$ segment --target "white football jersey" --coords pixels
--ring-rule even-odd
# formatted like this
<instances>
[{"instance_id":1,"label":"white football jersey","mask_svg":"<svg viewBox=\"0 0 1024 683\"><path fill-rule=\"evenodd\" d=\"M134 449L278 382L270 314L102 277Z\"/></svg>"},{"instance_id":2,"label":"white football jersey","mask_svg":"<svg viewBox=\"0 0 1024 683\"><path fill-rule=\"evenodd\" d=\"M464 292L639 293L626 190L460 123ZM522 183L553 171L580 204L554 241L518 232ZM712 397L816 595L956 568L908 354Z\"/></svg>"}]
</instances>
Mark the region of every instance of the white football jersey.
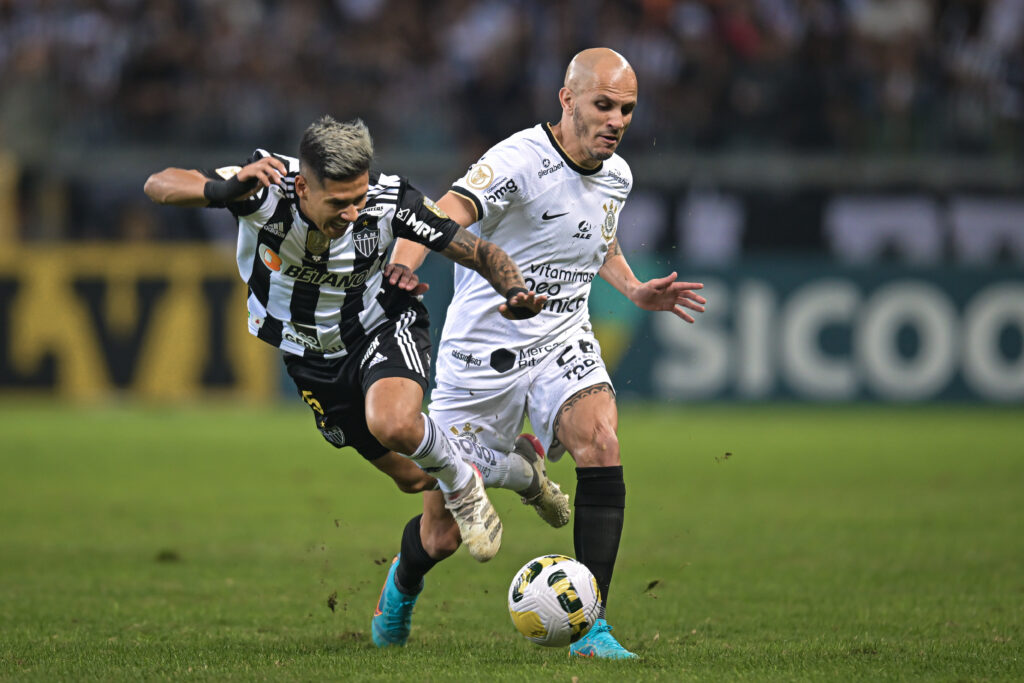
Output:
<instances>
[{"instance_id":1,"label":"white football jersey","mask_svg":"<svg viewBox=\"0 0 1024 683\"><path fill-rule=\"evenodd\" d=\"M522 271L528 289L550 297L543 311L532 319L509 321L496 310L503 300L480 274L458 265L455 269L455 292L448 310L437 361L437 381L469 388L487 388L506 384L509 378L538 364L558 342L589 325L588 299L593 278L597 276L616 233L619 215L633 183L628 163L615 154L595 169L586 169L573 162L557 142L547 123L516 133L493 147L452 186L452 191L473 202L479 220L468 229L503 248Z\"/></svg>"}]
</instances>

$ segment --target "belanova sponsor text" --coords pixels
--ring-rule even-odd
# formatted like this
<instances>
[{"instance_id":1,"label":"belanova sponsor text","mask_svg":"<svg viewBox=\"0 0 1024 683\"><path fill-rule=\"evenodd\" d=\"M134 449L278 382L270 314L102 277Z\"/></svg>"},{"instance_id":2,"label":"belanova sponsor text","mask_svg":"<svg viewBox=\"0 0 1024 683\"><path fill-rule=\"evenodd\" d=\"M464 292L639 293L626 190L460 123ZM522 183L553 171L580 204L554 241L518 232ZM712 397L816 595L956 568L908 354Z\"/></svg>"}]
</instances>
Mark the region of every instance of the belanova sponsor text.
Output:
<instances>
[{"instance_id":1,"label":"belanova sponsor text","mask_svg":"<svg viewBox=\"0 0 1024 683\"><path fill-rule=\"evenodd\" d=\"M283 275L294 278L298 281L305 282L320 286L324 285L342 288L350 288L362 285L367 280L368 271L353 273L342 273L322 272L314 268L304 266L290 265L283 271Z\"/></svg>"}]
</instances>

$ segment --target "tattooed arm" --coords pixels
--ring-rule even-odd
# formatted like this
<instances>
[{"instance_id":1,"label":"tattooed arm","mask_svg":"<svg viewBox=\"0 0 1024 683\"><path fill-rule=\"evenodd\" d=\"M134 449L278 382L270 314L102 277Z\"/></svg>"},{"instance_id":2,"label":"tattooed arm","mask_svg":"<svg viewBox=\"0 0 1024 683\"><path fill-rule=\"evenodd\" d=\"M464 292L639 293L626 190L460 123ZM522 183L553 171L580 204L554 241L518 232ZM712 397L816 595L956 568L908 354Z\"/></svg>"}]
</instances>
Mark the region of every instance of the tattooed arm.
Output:
<instances>
[{"instance_id":1,"label":"tattooed arm","mask_svg":"<svg viewBox=\"0 0 1024 683\"><path fill-rule=\"evenodd\" d=\"M694 323L694 317L682 309L687 308L697 312L703 312L706 299L692 291L704 288L702 283L676 282L677 273L643 282L638 280L623 255L616 237L612 242L599 273L599 275L641 309L656 311L670 311L688 323Z\"/></svg>"},{"instance_id":2,"label":"tattooed arm","mask_svg":"<svg viewBox=\"0 0 1024 683\"><path fill-rule=\"evenodd\" d=\"M541 311L548 298L527 290L522 276L518 268L501 248L494 244L478 237L464 228L459 228L453 239L441 253L450 259L477 272L489 282L494 289L506 299L506 303L499 306L499 312L508 319L516 319L532 317Z\"/></svg>"}]
</instances>

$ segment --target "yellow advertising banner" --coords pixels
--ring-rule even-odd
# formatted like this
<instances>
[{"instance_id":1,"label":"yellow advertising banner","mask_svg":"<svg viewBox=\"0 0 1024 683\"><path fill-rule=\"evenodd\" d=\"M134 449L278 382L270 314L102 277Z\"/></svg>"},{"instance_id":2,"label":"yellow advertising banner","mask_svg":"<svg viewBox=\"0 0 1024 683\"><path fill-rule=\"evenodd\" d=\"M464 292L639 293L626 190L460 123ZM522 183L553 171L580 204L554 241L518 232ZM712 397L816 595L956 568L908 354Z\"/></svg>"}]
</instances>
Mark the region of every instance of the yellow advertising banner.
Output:
<instances>
[{"instance_id":1,"label":"yellow advertising banner","mask_svg":"<svg viewBox=\"0 0 1024 683\"><path fill-rule=\"evenodd\" d=\"M41 394L84 401L121 395L156 400L184 400L206 396L260 400L274 397L278 392L279 352L247 333L246 287L239 278L231 251L203 244L130 245L94 244L21 246L0 254L0 395Z\"/></svg>"}]
</instances>

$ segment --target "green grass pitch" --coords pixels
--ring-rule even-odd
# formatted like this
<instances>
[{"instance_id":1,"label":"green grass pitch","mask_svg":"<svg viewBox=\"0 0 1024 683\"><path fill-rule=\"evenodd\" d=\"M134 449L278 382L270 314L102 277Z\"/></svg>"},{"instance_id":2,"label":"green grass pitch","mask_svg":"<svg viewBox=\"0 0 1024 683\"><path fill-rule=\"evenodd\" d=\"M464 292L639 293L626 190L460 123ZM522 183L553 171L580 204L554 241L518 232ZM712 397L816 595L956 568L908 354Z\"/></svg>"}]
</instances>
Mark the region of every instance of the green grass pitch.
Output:
<instances>
[{"instance_id":1,"label":"green grass pitch","mask_svg":"<svg viewBox=\"0 0 1024 683\"><path fill-rule=\"evenodd\" d=\"M678 681L1024 680L1024 413L1019 408L961 407L640 406L623 408L620 429L628 490L626 526L608 614L622 642L643 657L637 662L569 661L564 651L536 647L515 634L505 608L508 582L525 560L549 552L572 554L571 529L550 530L509 491L493 495L506 526L502 550L494 561L479 566L462 551L429 574L407 648L378 651L369 639L369 617L404 523L420 506L350 450L336 451L321 440L308 414L297 407L251 408L208 405L190 409L72 409L8 402L0 407L0 678L7 680L139 680ZM573 466L566 460L551 466L553 478L574 490Z\"/></svg>"}]
</instances>

